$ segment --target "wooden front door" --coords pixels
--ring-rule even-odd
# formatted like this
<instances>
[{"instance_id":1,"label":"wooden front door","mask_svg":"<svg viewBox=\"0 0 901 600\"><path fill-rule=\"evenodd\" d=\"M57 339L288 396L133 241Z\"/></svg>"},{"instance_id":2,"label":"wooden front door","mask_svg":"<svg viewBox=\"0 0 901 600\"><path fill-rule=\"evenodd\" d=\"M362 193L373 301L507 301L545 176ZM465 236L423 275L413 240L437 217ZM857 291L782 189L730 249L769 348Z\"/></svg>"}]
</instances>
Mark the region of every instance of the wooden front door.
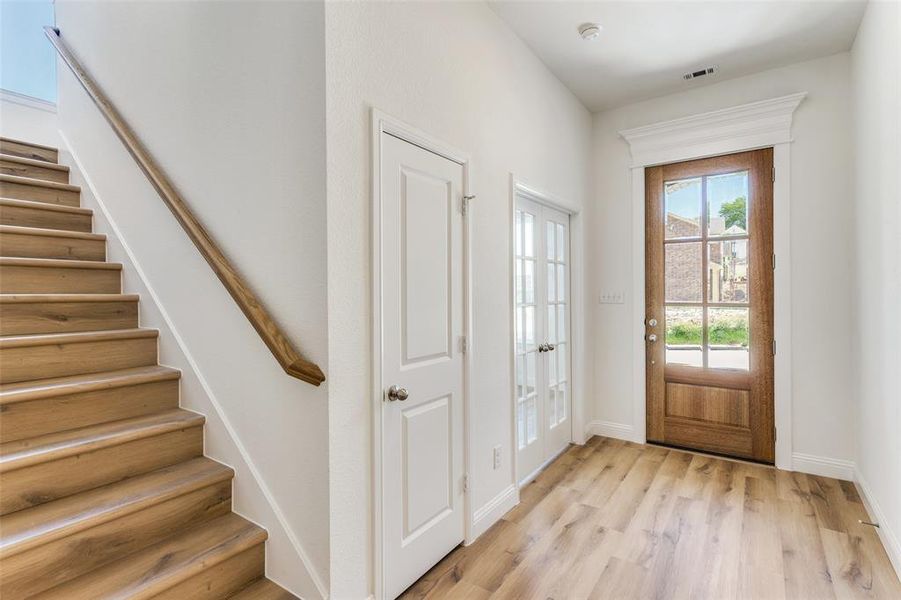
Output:
<instances>
[{"instance_id":1,"label":"wooden front door","mask_svg":"<svg viewBox=\"0 0 901 600\"><path fill-rule=\"evenodd\" d=\"M775 437L773 395L773 280L772 213L773 151L768 149L646 168L646 306L647 440L655 442L773 463Z\"/></svg>"}]
</instances>

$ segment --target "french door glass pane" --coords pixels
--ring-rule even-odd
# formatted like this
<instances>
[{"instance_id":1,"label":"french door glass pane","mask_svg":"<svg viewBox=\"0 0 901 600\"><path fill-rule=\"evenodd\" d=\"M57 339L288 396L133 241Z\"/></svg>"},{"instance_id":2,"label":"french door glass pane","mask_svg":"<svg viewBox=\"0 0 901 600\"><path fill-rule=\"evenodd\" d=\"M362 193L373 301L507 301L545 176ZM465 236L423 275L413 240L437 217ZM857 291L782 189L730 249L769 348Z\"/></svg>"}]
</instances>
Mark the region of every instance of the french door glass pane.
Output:
<instances>
[{"instance_id":1,"label":"french door glass pane","mask_svg":"<svg viewBox=\"0 0 901 600\"><path fill-rule=\"evenodd\" d=\"M567 338L566 315L566 304L559 304L557 307L557 342L565 342Z\"/></svg>"},{"instance_id":2,"label":"french door glass pane","mask_svg":"<svg viewBox=\"0 0 901 600\"><path fill-rule=\"evenodd\" d=\"M566 243L566 231L564 225L558 223L556 226L557 231L556 240L556 247L557 261L562 262L566 261L565 253Z\"/></svg>"},{"instance_id":3,"label":"french door glass pane","mask_svg":"<svg viewBox=\"0 0 901 600\"><path fill-rule=\"evenodd\" d=\"M527 305L535 302L535 260L525 260L524 269L524 301Z\"/></svg>"},{"instance_id":4,"label":"french door glass pane","mask_svg":"<svg viewBox=\"0 0 901 600\"><path fill-rule=\"evenodd\" d=\"M549 305L547 308L548 319L547 336L547 341L554 344L557 340L556 313L557 309L555 305Z\"/></svg>"},{"instance_id":5,"label":"french door glass pane","mask_svg":"<svg viewBox=\"0 0 901 600\"><path fill-rule=\"evenodd\" d=\"M525 335L524 342L524 352L534 348L536 343L535 340L535 306L526 306L524 309L524 331Z\"/></svg>"},{"instance_id":6,"label":"french door glass pane","mask_svg":"<svg viewBox=\"0 0 901 600\"><path fill-rule=\"evenodd\" d=\"M566 300L566 292L565 269L565 265L559 263L556 268L557 270L557 297L558 301L563 302ZM549 269L552 268L549 264Z\"/></svg>"},{"instance_id":7,"label":"french door glass pane","mask_svg":"<svg viewBox=\"0 0 901 600\"><path fill-rule=\"evenodd\" d=\"M702 197L701 178L684 179L664 183L665 227L665 239L671 239L697 237L701 235L700 228Z\"/></svg>"},{"instance_id":8,"label":"french door glass pane","mask_svg":"<svg viewBox=\"0 0 901 600\"><path fill-rule=\"evenodd\" d=\"M720 368L749 370L749 308L716 308L712 307L708 309L708 367L713 368Z\"/></svg>"},{"instance_id":9,"label":"french door glass pane","mask_svg":"<svg viewBox=\"0 0 901 600\"><path fill-rule=\"evenodd\" d=\"M546 235L547 237L545 242L546 246L546 258L549 260L554 260L555 256L554 254L555 244L555 230L553 222L548 221L546 224Z\"/></svg>"},{"instance_id":10,"label":"french door glass pane","mask_svg":"<svg viewBox=\"0 0 901 600\"><path fill-rule=\"evenodd\" d=\"M534 215L525 212L523 217L524 231L524 255L528 257L535 257L534 222Z\"/></svg>"},{"instance_id":11,"label":"french door glass pane","mask_svg":"<svg viewBox=\"0 0 901 600\"><path fill-rule=\"evenodd\" d=\"M518 449L523 449L526 444L526 416L525 403L520 400L517 404L517 418L518 440Z\"/></svg>"},{"instance_id":12,"label":"french door glass pane","mask_svg":"<svg viewBox=\"0 0 901 600\"><path fill-rule=\"evenodd\" d=\"M521 401L525 395L525 357L521 355L515 358L516 372L516 398Z\"/></svg>"},{"instance_id":13,"label":"french door glass pane","mask_svg":"<svg viewBox=\"0 0 901 600\"><path fill-rule=\"evenodd\" d=\"M707 233L709 237L728 235L746 235L748 231L748 204L749 192L747 171L711 176L706 177L707 215L708 226Z\"/></svg>"},{"instance_id":14,"label":"french door glass pane","mask_svg":"<svg viewBox=\"0 0 901 600\"><path fill-rule=\"evenodd\" d=\"M536 395L532 395L527 402L526 429L525 439L527 445L533 442L537 439L538 431L537 399Z\"/></svg>"},{"instance_id":15,"label":"french door glass pane","mask_svg":"<svg viewBox=\"0 0 901 600\"><path fill-rule=\"evenodd\" d=\"M665 302L702 302L702 242L681 242L665 244Z\"/></svg>"},{"instance_id":16,"label":"french door glass pane","mask_svg":"<svg viewBox=\"0 0 901 600\"><path fill-rule=\"evenodd\" d=\"M702 345L703 341L703 309L699 307L670 307L665 308L666 363L702 367L703 363Z\"/></svg>"},{"instance_id":17,"label":"french door glass pane","mask_svg":"<svg viewBox=\"0 0 901 600\"><path fill-rule=\"evenodd\" d=\"M567 417L566 410L567 404L566 400L567 394L567 382L563 382L558 386L557 397L557 411L558 423L565 421Z\"/></svg>"},{"instance_id":18,"label":"french door glass pane","mask_svg":"<svg viewBox=\"0 0 901 600\"><path fill-rule=\"evenodd\" d=\"M566 381L568 372L567 369L567 345L562 343L557 346L555 353L557 355L555 360L559 363L559 367L560 381ZM554 361L553 356L552 358L552 364Z\"/></svg>"},{"instance_id":19,"label":"french door glass pane","mask_svg":"<svg viewBox=\"0 0 901 600\"><path fill-rule=\"evenodd\" d=\"M749 244L747 239L708 242L708 301L719 303L747 303L749 299L749 279L748 248Z\"/></svg>"},{"instance_id":20,"label":"french door glass pane","mask_svg":"<svg viewBox=\"0 0 901 600\"><path fill-rule=\"evenodd\" d=\"M535 394L537 390L536 363L536 352L529 352L526 356L526 369L525 392L524 396L531 396Z\"/></svg>"},{"instance_id":21,"label":"french door glass pane","mask_svg":"<svg viewBox=\"0 0 901 600\"><path fill-rule=\"evenodd\" d=\"M553 268L553 263L548 264L547 273L547 299L550 304L556 301L556 277Z\"/></svg>"},{"instance_id":22,"label":"french door glass pane","mask_svg":"<svg viewBox=\"0 0 901 600\"><path fill-rule=\"evenodd\" d=\"M515 217L515 256L521 256L523 251L522 232L522 228L523 212L520 210L516 210Z\"/></svg>"}]
</instances>

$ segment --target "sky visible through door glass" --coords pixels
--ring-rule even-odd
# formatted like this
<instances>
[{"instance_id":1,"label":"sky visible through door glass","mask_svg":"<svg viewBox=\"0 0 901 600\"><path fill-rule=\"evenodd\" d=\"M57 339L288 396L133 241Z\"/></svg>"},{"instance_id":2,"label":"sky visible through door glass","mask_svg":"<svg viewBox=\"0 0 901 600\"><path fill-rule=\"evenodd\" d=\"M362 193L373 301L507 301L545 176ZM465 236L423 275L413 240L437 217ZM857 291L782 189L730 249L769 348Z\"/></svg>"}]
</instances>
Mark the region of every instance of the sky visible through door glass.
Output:
<instances>
[{"instance_id":1,"label":"sky visible through door glass","mask_svg":"<svg viewBox=\"0 0 901 600\"><path fill-rule=\"evenodd\" d=\"M0 5L0 88L28 96L56 103L56 61L53 48L46 38L42 28L46 25L55 25L53 5L50 0L1 0Z\"/></svg>"},{"instance_id":2,"label":"sky visible through door glass","mask_svg":"<svg viewBox=\"0 0 901 600\"><path fill-rule=\"evenodd\" d=\"M666 198L667 206L667 211L680 215L690 215L697 216L699 211L697 191L689 187L683 187L669 191ZM746 195L747 178L731 177L725 177L710 181L711 187L716 186L715 191L718 198L735 198Z\"/></svg>"}]
</instances>

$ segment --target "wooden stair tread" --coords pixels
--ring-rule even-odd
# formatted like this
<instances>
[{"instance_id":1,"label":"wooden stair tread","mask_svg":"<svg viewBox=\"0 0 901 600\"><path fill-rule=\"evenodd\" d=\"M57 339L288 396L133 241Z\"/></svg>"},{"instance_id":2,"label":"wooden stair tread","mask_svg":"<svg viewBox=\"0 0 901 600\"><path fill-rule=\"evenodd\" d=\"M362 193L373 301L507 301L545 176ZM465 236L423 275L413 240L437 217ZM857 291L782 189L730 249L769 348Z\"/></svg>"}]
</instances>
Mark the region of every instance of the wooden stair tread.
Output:
<instances>
[{"instance_id":1,"label":"wooden stair tread","mask_svg":"<svg viewBox=\"0 0 901 600\"><path fill-rule=\"evenodd\" d=\"M58 151L58 148L37 143L33 142L25 141L19 139L6 136L0 136L0 144L5 143L10 143L23 145L35 148L43 149L48 150Z\"/></svg>"},{"instance_id":2,"label":"wooden stair tread","mask_svg":"<svg viewBox=\"0 0 901 600\"><path fill-rule=\"evenodd\" d=\"M139 599L152 597L265 541L267 534L263 529L235 514L231 513L179 534L65 583L35 597L44 599L99 598L122 598Z\"/></svg>"},{"instance_id":3,"label":"wooden stair tread","mask_svg":"<svg viewBox=\"0 0 901 600\"><path fill-rule=\"evenodd\" d=\"M133 329L126 329L63 333L39 334L8 336L0 337L0 350L19 347L48 345L59 345L75 343L112 340L158 337L158 331L154 329L135 328Z\"/></svg>"},{"instance_id":4,"label":"wooden stair tread","mask_svg":"<svg viewBox=\"0 0 901 600\"><path fill-rule=\"evenodd\" d=\"M0 294L0 304L31 303L78 302L108 302L139 301L139 295L135 294L96 294L74 293L32 293L30 294Z\"/></svg>"},{"instance_id":5,"label":"wooden stair tread","mask_svg":"<svg viewBox=\"0 0 901 600\"><path fill-rule=\"evenodd\" d=\"M0 206L6 206L26 208L86 215L93 215L92 209L86 208L60 205L43 202L0 197Z\"/></svg>"},{"instance_id":6,"label":"wooden stair tread","mask_svg":"<svg viewBox=\"0 0 901 600\"><path fill-rule=\"evenodd\" d=\"M178 379L181 371L165 366L153 365L127 369L29 381L0 385L0 405L29 401L60 395L65 395L104 389L129 386L154 381Z\"/></svg>"},{"instance_id":7,"label":"wooden stair tread","mask_svg":"<svg viewBox=\"0 0 901 600\"><path fill-rule=\"evenodd\" d=\"M229 597L229 600L297 600L297 597L275 583L268 579L263 578L255 582L249 586Z\"/></svg>"},{"instance_id":8,"label":"wooden stair tread","mask_svg":"<svg viewBox=\"0 0 901 600\"><path fill-rule=\"evenodd\" d=\"M31 159L15 155L0 152L0 160L12 162L42 168L55 170L63 172L69 172L70 168L66 165L62 165L41 160Z\"/></svg>"},{"instance_id":9,"label":"wooden stair tread","mask_svg":"<svg viewBox=\"0 0 901 600\"><path fill-rule=\"evenodd\" d=\"M0 182L5 182L38 187L48 188L73 192L80 193L81 189L79 186L49 181L41 179L11 175L0 174Z\"/></svg>"},{"instance_id":10,"label":"wooden stair tread","mask_svg":"<svg viewBox=\"0 0 901 600\"><path fill-rule=\"evenodd\" d=\"M100 241L105 241L107 238L105 234L98 234L94 233L31 227L8 225L0 225L0 234L30 235L37 236L44 236L81 239Z\"/></svg>"},{"instance_id":11,"label":"wooden stair tread","mask_svg":"<svg viewBox=\"0 0 901 600\"><path fill-rule=\"evenodd\" d=\"M34 159L51 164L57 164L59 152L57 148L35 143L23 141L17 139L0 136L0 150L3 154L21 156L26 152Z\"/></svg>"},{"instance_id":12,"label":"wooden stair tread","mask_svg":"<svg viewBox=\"0 0 901 600\"><path fill-rule=\"evenodd\" d=\"M145 416L106 423L0 444L0 473L7 472L26 467L141 439L156 436L167 432L202 426L206 419L203 415L178 408Z\"/></svg>"},{"instance_id":13,"label":"wooden stair tread","mask_svg":"<svg viewBox=\"0 0 901 600\"><path fill-rule=\"evenodd\" d=\"M152 472L136 476L114 483L9 514L3 518L3 530L0 539L0 560L29 549L115 519L120 518L149 506L231 478L234 472L228 467L207 458L197 458Z\"/></svg>"},{"instance_id":14,"label":"wooden stair tread","mask_svg":"<svg viewBox=\"0 0 901 600\"><path fill-rule=\"evenodd\" d=\"M21 257L0 257L0 266L10 266L44 268L62 268L85 269L108 270L122 270L122 265L119 263L111 263L96 261L91 261L68 259L33 258Z\"/></svg>"}]
</instances>

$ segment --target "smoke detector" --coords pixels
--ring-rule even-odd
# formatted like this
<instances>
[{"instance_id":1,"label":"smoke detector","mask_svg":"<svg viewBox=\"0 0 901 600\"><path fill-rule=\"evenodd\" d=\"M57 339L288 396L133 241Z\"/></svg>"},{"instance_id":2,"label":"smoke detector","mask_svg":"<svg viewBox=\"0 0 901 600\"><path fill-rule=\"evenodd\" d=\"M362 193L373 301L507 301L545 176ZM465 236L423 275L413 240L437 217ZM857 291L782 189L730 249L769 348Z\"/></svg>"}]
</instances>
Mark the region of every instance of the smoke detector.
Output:
<instances>
[{"instance_id":1,"label":"smoke detector","mask_svg":"<svg viewBox=\"0 0 901 600\"><path fill-rule=\"evenodd\" d=\"M584 23L578 27L579 33L583 40L590 41L599 37L602 27L596 23Z\"/></svg>"},{"instance_id":2,"label":"smoke detector","mask_svg":"<svg viewBox=\"0 0 901 600\"><path fill-rule=\"evenodd\" d=\"M683 80L691 80L696 78L701 77L715 73L718 67L714 65L702 69L687 73L683 74Z\"/></svg>"}]
</instances>

